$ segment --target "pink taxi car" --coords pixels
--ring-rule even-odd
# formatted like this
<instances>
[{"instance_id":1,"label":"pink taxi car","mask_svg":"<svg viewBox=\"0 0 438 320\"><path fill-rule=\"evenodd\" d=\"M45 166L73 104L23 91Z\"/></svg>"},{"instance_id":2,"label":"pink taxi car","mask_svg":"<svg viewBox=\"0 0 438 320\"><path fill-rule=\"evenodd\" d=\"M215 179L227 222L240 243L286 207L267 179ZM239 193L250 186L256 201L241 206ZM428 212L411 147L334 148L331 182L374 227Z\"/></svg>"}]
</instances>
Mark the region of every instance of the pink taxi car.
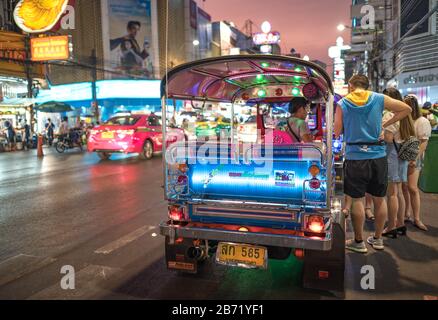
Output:
<instances>
[{"instance_id":1,"label":"pink taxi car","mask_svg":"<svg viewBox=\"0 0 438 320\"><path fill-rule=\"evenodd\" d=\"M110 119L103 124L94 128L90 133L87 147L89 152L97 152L98 156L103 160L109 159L113 153L138 153L140 158L148 160L152 158L154 154L162 151L162 128L160 118L153 114L148 115L139 115L117 116ZM184 134L180 131L176 129L171 136L167 138L169 143L175 142L179 139L184 139Z\"/></svg>"}]
</instances>

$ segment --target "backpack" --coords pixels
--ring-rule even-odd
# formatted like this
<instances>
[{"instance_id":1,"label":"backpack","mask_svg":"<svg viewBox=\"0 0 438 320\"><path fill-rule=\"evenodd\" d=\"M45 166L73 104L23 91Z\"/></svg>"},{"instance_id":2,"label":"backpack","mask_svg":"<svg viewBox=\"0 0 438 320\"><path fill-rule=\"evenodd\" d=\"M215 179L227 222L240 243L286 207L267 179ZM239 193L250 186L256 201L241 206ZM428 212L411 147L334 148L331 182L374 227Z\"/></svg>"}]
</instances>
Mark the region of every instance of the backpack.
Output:
<instances>
[{"instance_id":1,"label":"backpack","mask_svg":"<svg viewBox=\"0 0 438 320\"><path fill-rule=\"evenodd\" d=\"M407 161L415 161L417 158L419 153L420 143L420 142L416 137L412 136L411 137L406 140L406 141L402 143L400 148L398 148L394 140L393 142L395 147L398 153L398 155L399 159Z\"/></svg>"}]
</instances>

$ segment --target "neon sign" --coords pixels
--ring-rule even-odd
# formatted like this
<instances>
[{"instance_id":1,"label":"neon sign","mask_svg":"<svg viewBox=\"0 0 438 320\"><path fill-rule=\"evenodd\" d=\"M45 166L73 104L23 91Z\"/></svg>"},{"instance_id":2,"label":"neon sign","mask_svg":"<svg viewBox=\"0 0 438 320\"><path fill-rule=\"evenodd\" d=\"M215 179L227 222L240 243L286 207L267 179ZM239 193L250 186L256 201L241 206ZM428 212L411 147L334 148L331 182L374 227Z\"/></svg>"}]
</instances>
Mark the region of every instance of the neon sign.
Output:
<instances>
[{"instance_id":1,"label":"neon sign","mask_svg":"<svg viewBox=\"0 0 438 320\"><path fill-rule=\"evenodd\" d=\"M276 44L280 43L280 33L278 32L271 32L267 33L255 33L253 36L253 41L255 45L269 45Z\"/></svg>"}]
</instances>

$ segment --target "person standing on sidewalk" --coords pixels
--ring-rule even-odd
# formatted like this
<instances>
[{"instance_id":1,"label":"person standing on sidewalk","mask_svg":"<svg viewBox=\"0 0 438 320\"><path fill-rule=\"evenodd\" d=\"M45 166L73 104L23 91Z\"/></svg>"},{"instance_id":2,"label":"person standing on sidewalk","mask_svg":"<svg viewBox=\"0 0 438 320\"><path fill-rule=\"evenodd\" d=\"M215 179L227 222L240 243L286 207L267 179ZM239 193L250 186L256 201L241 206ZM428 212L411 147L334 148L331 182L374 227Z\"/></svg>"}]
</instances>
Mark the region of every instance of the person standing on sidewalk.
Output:
<instances>
[{"instance_id":1,"label":"person standing on sidewalk","mask_svg":"<svg viewBox=\"0 0 438 320\"><path fill-rule=\"evenodd\" d=\"M6 121L5 124L6 131L7 133L7 138L9 149L9 151L15 151L16 135L16 134L15 130L11 121Z\"/></svg>"},{"instance_id":2,"label":"person standing on sidewalk","mask_svg":"<svg viewBox=\"0 0 438 320\"><path fill-rule=\"evenodd\" d=\"M49 146L53 146L52 145L54 138L54 130L55 126L52 122L50 118L49 118L45 126L47 137L49 145Z\"/></svg>"},{"instance_id":3,"label":"person standing on sidewalk","mask_svg":"<svg viewBox=\"0 0 438 320\"><path fill-rule=\"evenodd\" d=\"M402 184L403 192L406 203L406 210L405 215L410 222L410 216L409 212L412 208L414 219L413 223L419 230L428 231L428 229L421 220L420 213L421 206L420 199L420 192L418 186L419 177L423 166L425 152L427 148L428 142L432 132L432 128L428 119L422 117L421 112L417 98L415 96L407 95L404 100L412 109L412 117L414 121L415 134L420 143L420 150L416 161L409 162L408 173L408 182Z\"/></svg>"},{"instance_id":4,"label":"person standing on sidewalk","mask_svg":"<svg viewBox=\"0 0 438 320\"><path fill-rule=\"evenodd\" d=\"M24 134L25 138L24 137L25 145L26 150L29 150L30 148L31 132L31 128L29 124L28 124L26 120L24 120L24 127L23 125L24 130Z\"/></svg>"},{"instance_id":5,"label":"person standing on sidewalk","mask_svg":"<svg viewBox=\"0 0 438 320\"><path fill-rule=\"evenodd\" d=\"M369 85L369 79L363 75L355 75L349 81L349 94L337 104L341 107L336 109L335 122L335 134L338 138L343 132L346 144L344 171L344 193L353 199L352 212L352 220L354 232L354 239L346 241L346 248L359 253L367 253L367 248L363 240L363 230L365 219L365 211L364 202L365 194L369 193L373 197L375 220L375 233L366 240L376 250L384 250L382 235L387 215L387 208L386 197L388 181L388 167L385 142L381 140L382 130L407 116L411 112L411 108L402 101L398 101L384 95L368 91ZM382 125L383 112L385 108L395 115Z\"/></svg>"},{"instance_id":6,"label":"person standing on sidewalk","mask_svg":"<svg viewBox=\"0 0 438 320\"><path fill-rule=\"evenodd\" d=\"M386 127L384 134L384 138L387 145L388 167L388 212L388 223L383 235L387 237L396 238L398 234L406 235L407 231L404 220L405 210L405 201L402 190L402 183L407 183L408 171L408 161L400 159L398 153L403 143L411 137L415 136L414 124L411 116L409 115L393 125ZM384 94L396 100L403 101L401 93L396 88L389 88L384 90ZM384 121L393 117L392 112L387 112L384 116Z\"/></svg>"}]
</instances>

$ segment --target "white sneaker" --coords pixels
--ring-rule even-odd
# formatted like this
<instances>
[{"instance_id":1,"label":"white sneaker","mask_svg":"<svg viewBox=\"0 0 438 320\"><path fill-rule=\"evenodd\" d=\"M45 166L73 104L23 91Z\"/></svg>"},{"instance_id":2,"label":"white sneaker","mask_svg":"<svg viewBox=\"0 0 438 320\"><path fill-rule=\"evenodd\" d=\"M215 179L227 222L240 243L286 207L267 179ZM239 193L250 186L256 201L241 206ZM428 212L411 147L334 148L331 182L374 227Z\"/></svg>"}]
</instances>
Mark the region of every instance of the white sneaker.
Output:
<instances>
[{"instance_id":1,"label":"white sneaker","mask_svg":"<svg viewBox=\"0 0 438 320\"><path fill-rule=\"evenodd\" d=\"M364 242L358 243L353 239L346 241L346 249L359 253L367 253L367 248Z\"/></svg>"},{"instance_id":2,"label":"white sneaker","mask_svg":"<svg viewBox=\"0 0 438 320\"><path fill-rule=\"evenodd\" d=\"M384 247L383 238L375 239L374 236L370 236L367 240L368 243L376 250L384 250Z\"/></svg>"}]
</instances>

